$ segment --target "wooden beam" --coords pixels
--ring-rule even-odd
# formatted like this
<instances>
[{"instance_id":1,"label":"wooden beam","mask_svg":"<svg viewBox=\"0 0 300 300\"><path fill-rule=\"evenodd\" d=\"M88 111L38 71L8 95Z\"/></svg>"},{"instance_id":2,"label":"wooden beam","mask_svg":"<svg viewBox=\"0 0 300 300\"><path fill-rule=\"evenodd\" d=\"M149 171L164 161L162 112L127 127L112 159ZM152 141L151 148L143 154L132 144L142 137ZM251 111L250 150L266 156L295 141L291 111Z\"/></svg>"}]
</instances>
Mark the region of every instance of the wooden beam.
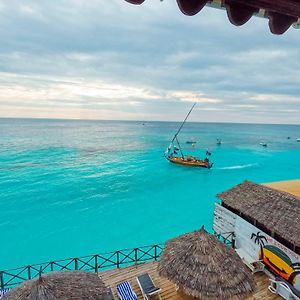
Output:
<instances>
[{"instance_id":1,"label":"wooden beam","mask_svg":"<svg viewBox=\"0 0 300 300\"><path fill-rule=\"evenodd\" d=\"M300 1L298 0L232 0L232 2L235 2L240 4L241 5L246 5L262 9L264 9L267 11L279 13L285 15L291 16L299 18L300 16Z\"/></svg>"},{"instance_id":2,"label":"wooden beam","mask_svg":"<svg viewBox=\"0 0 300 300\"><path fill-rule=\"evenodd\" d=\"M180 9L185 15L192 16L196 14L206 5L209 0L177 0L177 3Z\"/></svg>"},{"instance_id":3,"label":"wooden beam","mask_svg":"<svg viewBox=\"0 0 300 300\"><path fill-rule=\"evenodd\" d=\"M275 34L281 34L288 30L291 25L297 21L297 18L295 17L290 16L281 14L276 12L268 12L269 24L270 31Z\"/></svg>"},{"instance_id":4,"label":"wooden beam","mask_svg":"<svg viewBox=\"0 0 300 300\"><path fill-rule=\"evenodd\" d=\"M237 25L235 26L240 26L244 24L251 18L254 13L258 13L259 9L260 8L250 6L248 5L243 5L239 3L234 2L234 0L225 0L225 5L227 12L228 18L232 24Z\"/></svg>"}]
</instances>

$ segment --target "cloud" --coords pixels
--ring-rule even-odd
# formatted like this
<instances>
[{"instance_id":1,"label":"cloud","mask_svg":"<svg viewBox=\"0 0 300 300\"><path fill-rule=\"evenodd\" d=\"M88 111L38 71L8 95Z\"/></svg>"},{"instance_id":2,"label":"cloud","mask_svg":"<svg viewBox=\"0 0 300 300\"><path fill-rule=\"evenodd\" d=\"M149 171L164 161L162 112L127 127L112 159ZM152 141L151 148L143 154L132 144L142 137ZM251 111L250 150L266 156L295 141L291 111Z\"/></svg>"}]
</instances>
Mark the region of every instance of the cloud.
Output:
<instances>
[{"instance_id":1,"label":"cloud","mask_svg":"<svg viewBox=\"0 0 300 300\"><path fill-rule=\"evenodd\" d=\"M298 103L299 105L299 97L282 94L281 95L275 94L258 94L260 95L256 95L249 97L250 102L252 100L256 102L267 103L279 103L279 104L283 102L286 104L286 103L293 104L293 103L297 104Z\"/></svg>"},{"instance_id":2,"label":"cloud","mask_svg":"<svg viewBox=\"0 0 300 300\"><path fill-rule=\"evenodd\" d=\"M36 116L74 118L84 117L91 118L174 120L181 120L183 111L189 110L189 102L198 101L197 109L190 118L195 121L237 121L289 123L299 123L294 116L300 109L299 93L300 63L298 58L299 32L292 28L282 36L270 35L265 19L253 18L241 28L230 24L224 11L206 8L194 17L186 17L179 12L175 1L146 1L142 6L135 6L119 0L104 1L94 0L56 0L43 3L31 0L21 3L17 0L0 3L0 37L2 41L0 52L0 116L32 117Z\"/></svg>"},{"instance_id":3,"label":"cloud","mask_svg":"<svg viewBox=\"0 0 300 300\"><path fill-rule=\"evenodd\" d=\"M182 101L202 103L219 103L223 101L220 99L209 98L203 94L201 93L192 92L184 91L174 91L169 94L169 97L172 98L178 99Z\"/></svg>"}]
</instances>

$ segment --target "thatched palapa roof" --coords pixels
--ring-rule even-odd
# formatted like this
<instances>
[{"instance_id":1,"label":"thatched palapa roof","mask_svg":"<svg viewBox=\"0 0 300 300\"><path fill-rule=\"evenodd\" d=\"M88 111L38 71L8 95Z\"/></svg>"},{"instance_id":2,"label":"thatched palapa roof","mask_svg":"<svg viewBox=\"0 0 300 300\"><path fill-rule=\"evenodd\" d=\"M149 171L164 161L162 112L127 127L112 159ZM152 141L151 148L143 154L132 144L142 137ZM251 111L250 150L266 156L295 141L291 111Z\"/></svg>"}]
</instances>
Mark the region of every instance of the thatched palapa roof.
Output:
<instances>
[{"instance_id":1,"label":"thatched palapa roof","mask_svg":"<svg viewBox=\"0 0 300 300\"><path fill-rule=\"evenodd\" d=\"M182 13L189 16L193 16L203 9L204 6L208 6L217 8L226 9L228 18L231 23L237 26L240 26L246 23L254 15L270 19L269 20L269 27L271 32L275 34L283 34L294 22L294 27L299 28L300 12L300 4L299 0L222 0L177 0L177 3ZM125 0L128 2L135 4L141 4L146 0Z\"/></svg>"},{"instance_id":2,"label":"thatched palapa roof","mask_svg":"<svg viewBox=\"0 0 300 300\"><path fill-rule=\"evenodd\" d=\"M296 247L300 247L300 198L297 197L286 192L279 191L275 189L251 182L252 181L244 181L244 182L224 192L217 195L225 205L241 213L245 216L255 221L292 244Z\"/></svg>"},{"instance_id":3,"label":"thatched palapa roof","mask_svg":"<svg viewBox=\"0 0 300 300\"><path fill-rule=\"evenodd\" d=\"M102 281L96 273L90 273L82 271L61 271L59 272L52 272L34 279L24 282L12 290L4 296L3 300L64 300L68 299L77 300L106 300L107 289Z\"/></svg>"},{"instance_id":4,"label":"thatched palapa roof","mask_svg":"<svg viewBox=\"0 0 300 300\"><path fill-rule=\"evenodd\" d=\"M251 272L244 264L234 250L217 240L214 236L209 234L203 229L185 234L176 238L172 239L167 242L163 251L159 262L158 271L160 275L167 278L173 282L187 294L200 299L242 299L254 290L255 284Z\"/></svg>"}]
</instances>

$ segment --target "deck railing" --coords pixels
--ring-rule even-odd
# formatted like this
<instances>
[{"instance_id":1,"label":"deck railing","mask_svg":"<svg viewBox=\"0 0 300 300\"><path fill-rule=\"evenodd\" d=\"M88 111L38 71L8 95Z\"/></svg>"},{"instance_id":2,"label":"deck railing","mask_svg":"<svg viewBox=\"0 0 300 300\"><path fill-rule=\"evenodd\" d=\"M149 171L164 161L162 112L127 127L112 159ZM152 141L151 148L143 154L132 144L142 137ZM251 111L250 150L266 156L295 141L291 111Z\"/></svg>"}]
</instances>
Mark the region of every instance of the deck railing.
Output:
<instances>
[{"instance_id":1,"label":"deck railing","mask_svg":"<svg viewBox=\"0 0 300 300\"><path fill-rule=\"evenodd\" d=\"M0 289L11 288L27 280L37 277L41 273L48 273L52 271L77 270L81 270L93 272L99 272L114 268L118 268L146 262L158 260L164 247L163 243L150 246L146 246L137 248L121 250L117 251L74 258L52 261L45 263L30 265L24 267L1 271L0 272ZM233 246L234 244L234 236L232 232L221 235L215 234L217 238L225 244Z\"/></svg>"},{"instance_id":2,"label":"deck railing","mask_svg":"<svg viewBox=\"0 0 300 300\"><path fill-rule=\"evenodd\" d=\"M128 249L102 254L98 254L68 259L53 261L45 263L37 264L9 270L0 271L0 289L10 288L21 283L22 282L37 277L41 273L47 273L52 271L73 270L83 270L93 272L98 272L114 268L118 268L141 263L158 260L163 248L162 243L157 245L148 246L132 249Z\"/></svg>"},{"instance_id":3,"label":"deck railing","mask_svg":"<svg viewBox=\"0 0 300 300\"><path fill-rule=\"evenodd\" d=\"M214 232L214 235L221 241L225 244L232 247L233 248L235 248L235 236L234 232L228 232L220 233Z\"/></svg>"}]
</instances>

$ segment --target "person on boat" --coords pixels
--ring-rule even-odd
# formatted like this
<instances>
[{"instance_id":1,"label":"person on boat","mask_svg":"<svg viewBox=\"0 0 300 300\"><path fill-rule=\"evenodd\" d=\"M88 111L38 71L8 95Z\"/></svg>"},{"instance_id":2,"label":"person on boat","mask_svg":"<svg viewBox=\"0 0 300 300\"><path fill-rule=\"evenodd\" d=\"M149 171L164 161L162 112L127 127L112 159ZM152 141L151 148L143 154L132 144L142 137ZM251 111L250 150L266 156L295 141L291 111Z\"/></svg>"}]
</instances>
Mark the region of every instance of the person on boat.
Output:
<instances>
[{"instance_id":1,"label":"person on boat","mask_svg":"<svg viewBox=\"0 0 300 300\"><path fill-rule=\"evenodd\" d=\"M211 153L210 149L206 149L206 155L209 156L211 155Z\"/></svg>"}]
</instances>

